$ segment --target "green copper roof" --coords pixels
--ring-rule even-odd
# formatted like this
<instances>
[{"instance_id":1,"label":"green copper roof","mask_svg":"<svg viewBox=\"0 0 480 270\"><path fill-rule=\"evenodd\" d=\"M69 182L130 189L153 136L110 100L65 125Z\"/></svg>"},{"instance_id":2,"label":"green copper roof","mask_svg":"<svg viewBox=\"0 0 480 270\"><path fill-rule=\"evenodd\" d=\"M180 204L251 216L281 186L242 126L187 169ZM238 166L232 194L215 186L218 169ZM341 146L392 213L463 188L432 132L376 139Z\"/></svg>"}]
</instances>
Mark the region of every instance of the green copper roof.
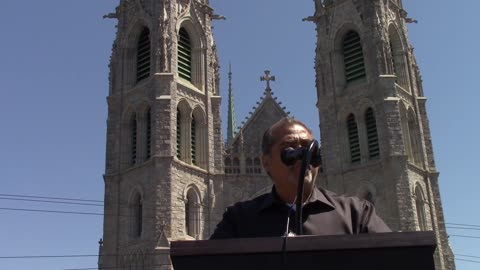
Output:
<instances>
[{"instance_id":1,"label":"green copper roof","mask_svg":"<svg viewBox=\"0 0 480 270\"><path fill-rule=\"evenodd\" d=\"M232 79L231 64L229 64L229 74L228 72L229 79L229 83L228 104L228 114L227 141L227 145L230 145L232 141L236 134L236 119L234 106L234 102L232 84Z\"/></svg>"}]
</instances>

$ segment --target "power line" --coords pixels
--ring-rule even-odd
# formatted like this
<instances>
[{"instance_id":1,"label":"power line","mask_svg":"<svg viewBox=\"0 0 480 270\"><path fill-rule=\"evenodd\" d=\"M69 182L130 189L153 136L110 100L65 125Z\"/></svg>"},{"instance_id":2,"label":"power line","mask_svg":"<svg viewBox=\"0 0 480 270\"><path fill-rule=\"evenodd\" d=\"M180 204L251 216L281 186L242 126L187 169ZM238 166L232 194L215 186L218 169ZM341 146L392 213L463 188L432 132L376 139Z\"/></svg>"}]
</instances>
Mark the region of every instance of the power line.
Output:
<instances>
[{"instance_id":1,"label":"power line","mask_svg":"<svg viewBox=\"0 0 480 270\"><path fill-rule=\"evenodd\" d=\"M89 215L103 216L105 214L99 213L84 212L68 211L51 210L35 209L16 208L0 208L0 210L17 211L36 212L54 213L69 214Z\"/></svg>"},{"instance_id":2,"label":"power line","mask_svg":"<svg viewBox=\"0 0 480 270\"><path fill-rule=\"evenodd\" d=\"M24 201L41 202L63 204L79 205L96 206L105 206L104 201L96 200L77 199L71 198L48 197L46 196L21 195L9 194L0 194L0 196L6 196L10 198L0 198L0 200L11 200ZM109 202L105 205L110 206L114 206L118 205L122 207L131 207L135 205L127 203L115 203ZM142 206L158 206L158 203L148 203L142 202ZM79 203L84 201L89 202L99 202L103 204L97 204ZM62 200L75 201L81 201L79 202L65 202ZM33 199L20 199L22 198L35 198ZM48 199L46 200L33 200L35 199Z\"/></svg>"},{"instance_id":3,"label":"power line","mask_svg":"<svg viewBox=\"0 0 480 270\"><path fill-rule=\"evenodd\" d=\"M57 214L63 214L84 215L97 216L124 217L129 218L136 219L139 217L133 215L111 214L106 214L91 212L70 211L54 210L37 209L17 208L10 208L0 207L0 210L27 212L50 213ZM156 216L143 216L142 219L160 219L160 217ZM190 218L188 219L193 220L196 222L200 222L205 221L199 216L196 218ZM173 218L172 216L171 220L176 221L185 221L185 218ZM180 207L176 207L180 210L174 210L170 212L183 212L184 208ZM199 213L204 216L206 212L200 209Z\"/></svg>"},{"instance_id":4,"label":"power line","mask_svg":"<svg viewBox=\"0 0 480 270\"><path fill-rule=\"evenodd\" d=\"M114 269L124 269L129 266L127 264L126 266L112 267L105 267L97 268L99 267L85 268L66 268L62 270L93 270ZM143 265L143 267L145 268L148 267L148 268L152 267L161 266L165 266L165 264L153 264L149 265ZM140 267L142 266L142 265L136 265Z\"/></svg>"},{"instance_id":5,"label":"power line","mask_svg":"<svg viewBox=\"0 0 480 270\"><path fill-rule=\"evenodd\" d=\"M455 256L459 256L473 258L480 258L480 256L465 255L461 254L454 254Z\"/></svg>"},{"instance_id":6,"label":"power line","mask_svg":"<svg viewBox=\"0 0 480 270\"><path fill-rule=\"evenodd\" d=\"M49 203L64 204L75 205L94 206L105 206L102 204L82 203L74 202L67 202L46 200L30 199L9 198L0 198L0 200L8 200L19 201L38 202Z\"/></svg>"},{"instance_id":7,"label":"power line","mask_svg":"<svg viewBox=\"0 0 480 270\"><path fill-rule=\"evenodd\" d=\"M34 259L53 258L72 258L91 257L96 257L101 256L97 254L98 255L36 255L12 256L0 256L0 259ZM106 255L101 255L103 256L108 256Z\"/></svg>"},{"instance_id":8,"label":"power line","mask_svg":"<svg viewBox=\"0 0 480 270\"><path fill-rule=\"evenodd\" d=\"M469 262L478 263L480 264L480 261L476 261L472 260L462 259L456 258L456 260Z\"/></svg>"},{"instance_id":9,"label":"power line","mask_svg":"<svg viewBox=\"0 0 480 270\"><path fill-rule=\"evenodd\" d=\"M480 229L480 225L473 224L469 224L455 223L444 223L447 225L463 226L468 227L479 227Z\"/></svg>"},{"instance_id":10,"label":"power line","mask_svg":"<svg viewBox=\"0 0 480 270\"><path fill-rule=\"evenodd\" d=\"M93 257L110 257L129 256L133 254L126 253L124 254L80 254L58 255L31 255L9 256L0 256L0 259L39 259L58 258L72 258ZM159 255L161 254L153 253L142 253L142 255L149 256Z\"/></svg>"},{"instance_id":11,"label":"power line","mask_svg":"<svg viewBox=\"0 0 480 270\"><path fill-rule=\"evenodd\" d=\"M55 200L72 201L87 202L91 202L104 203L104 200L100 200L77 198L60 197L48 196L24 195L20 194L14 194L0 193L0 196L7 197L19 197L17 198L0 198L0 200L13 200L22 201L43 202L47 203L70 204L75 205L98 206L104 206L104 204L91 204L75 203L52 201L46 201L49 200ZM447 225L455 225L446 227L448 228L457 229L461 229L480 230L480 225L475 224L453 223L444 223ZM45 199L48 200L39 200L17 199L19 198ZM119 205L116 203L109 203L106 205ZM126 205L120 202L120 205L124 205L129 207L132 205ZM142 203L143 206L150 205L146 203ZM464 227L478 227L476 228L462 228ZM461 226L463 227L456 227ZM153 204L156 205L158 204Z\"/></svg>"},{"instance_id":12,"label":"power line","mask_svg":"<svg viewBox=\"0 0 480 270\"><path fill-rule=\"evenodd\" d=\"M28 195L10 194L0 194L0 196L11 197L21 197L28 198L47 199L61 200L74 201L95 202L99 202L103 203L103 200L82 199L72 198L58 197L40 196Z\"/></svg>"},{"instance_id":13,"label":"power line","mask_svg":"<svg viewBox=\"0 0 480 270\"><path fill-rule=\"evenodd\" d=\"M480 236L476 236L460 235L456 235L450 234L447 236L460 237L467 238L471 238L480 239Z\"/></svg>"},{"instance_id":14,"label":"power line","mask_svg":"<svg viewBox=\"0 0 480 270\"><path fill-rule=\"evenodd\" d=\"M472 228L462 227L452 226L448 226L445 228L452 229L456 229L471 230L480 230L480 228Z\"/></svg>"}]
</instances>

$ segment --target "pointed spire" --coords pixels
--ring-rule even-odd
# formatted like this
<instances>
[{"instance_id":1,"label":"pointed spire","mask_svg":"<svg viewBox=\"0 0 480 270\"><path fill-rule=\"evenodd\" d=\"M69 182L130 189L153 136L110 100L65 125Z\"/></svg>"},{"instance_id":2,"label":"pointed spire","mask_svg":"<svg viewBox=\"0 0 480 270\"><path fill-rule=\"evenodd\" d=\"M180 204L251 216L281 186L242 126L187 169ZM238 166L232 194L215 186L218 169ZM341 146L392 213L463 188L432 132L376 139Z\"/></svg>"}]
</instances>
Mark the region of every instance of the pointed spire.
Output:
<instances>
[{"instance_id":1,"label":"pointed spire","mask_svg":"<svg viewBox=\"0 0 480 270\"><path fill-rule=\"evenodd\" d=\"M228 107L228 117L227 138L227 145L230 145L233 140L235 136L236 128L236 119L234 107L233 91L232 84L232 80L231 63L229 63L229 71L228 75L229 81L229 86Z\"/></svg>"}]
</instances>

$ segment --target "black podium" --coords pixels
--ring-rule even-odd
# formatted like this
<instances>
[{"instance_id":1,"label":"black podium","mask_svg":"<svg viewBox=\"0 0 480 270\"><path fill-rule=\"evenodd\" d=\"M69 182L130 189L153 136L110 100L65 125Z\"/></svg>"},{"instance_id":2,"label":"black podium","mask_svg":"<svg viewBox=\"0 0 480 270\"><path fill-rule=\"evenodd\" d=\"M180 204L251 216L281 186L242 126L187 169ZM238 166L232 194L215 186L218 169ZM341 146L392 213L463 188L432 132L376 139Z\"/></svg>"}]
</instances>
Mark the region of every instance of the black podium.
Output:
<instances>
[{"instance_id":1,"label":"black podium","mask_svg":"<svg viewBox=\"0 0 480 270\"><path fill-rule=\"evenodd\" d=\"M390 233L347 235L317 236L300 236L284 238L254 238L194 241L177 241L171 243L171 259L175 270L199 269L220 270L231 270L242 269L246 270L263 269L307 269L340 270L346 269L365 270L434 270L433 253L436 245L433 232L405 232L401 233Z\"/></svg>"}]
</instances>

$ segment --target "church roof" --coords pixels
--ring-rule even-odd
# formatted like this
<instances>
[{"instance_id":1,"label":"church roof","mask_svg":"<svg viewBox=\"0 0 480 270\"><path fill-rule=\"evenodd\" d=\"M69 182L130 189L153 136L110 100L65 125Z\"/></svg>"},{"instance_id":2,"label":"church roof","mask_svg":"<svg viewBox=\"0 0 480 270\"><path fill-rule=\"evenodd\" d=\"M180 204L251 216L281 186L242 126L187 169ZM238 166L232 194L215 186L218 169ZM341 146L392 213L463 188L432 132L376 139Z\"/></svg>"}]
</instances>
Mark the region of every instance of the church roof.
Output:
<instances>
[{"instance_id":1,"label":"church roof","mask_svg":"<svg viewBox=\"0 0 480 270\"><path fill-rule=\"evenodd\" d=\"M241 145L248 144L246 148L251 148L251 151L260 151L260 147L261 137L264 131L274 123L281 119L281 118L289 116L290 112L286 112L286 107L281 106L282 102L277 100L279 99L273 95L275 94L270 87L270 81L274 81L275 76L269 77L269 70L265 71L266 76L261 77L262 80L267 82L267 86L263 94L252 108L252 109L238 127L238 131L228 145L226 145L226 149Z\"/></svg>"}]
</instances>

